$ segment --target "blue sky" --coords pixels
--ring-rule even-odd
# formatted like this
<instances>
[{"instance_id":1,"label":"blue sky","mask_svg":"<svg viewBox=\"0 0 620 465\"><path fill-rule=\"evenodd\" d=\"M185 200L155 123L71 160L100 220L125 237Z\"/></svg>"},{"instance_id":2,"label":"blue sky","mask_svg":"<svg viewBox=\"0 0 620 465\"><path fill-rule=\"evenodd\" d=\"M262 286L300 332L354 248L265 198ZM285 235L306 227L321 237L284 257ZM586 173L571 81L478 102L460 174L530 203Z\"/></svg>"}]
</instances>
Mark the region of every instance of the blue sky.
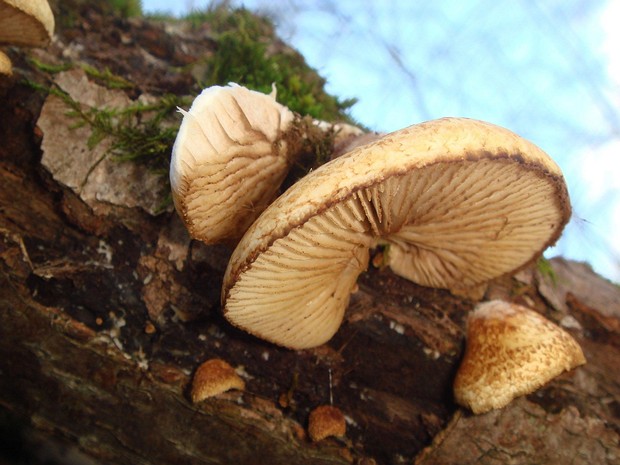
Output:
<instances>
[{"instance_id":1,"label":"blue sky","mask_svg":"<svg viewBox=\"0 0 620 465\"><path fill-rule=\"evenodd\" d=\"M304 55L307 61L328 80L328 91L343 98L355 97L359 100L352 110L352 116L374 130L391 131L425 120L447 116L462 116L483 119L508 128L531 140L550 154L565 172L575 216L557 246L548 253L590 262L597 271L620 282L620 244L614 232L620 228L620 63L616 57L619 39L613 19L620 13L620 2L604 0L499 1L495 0L464 1L442 0L433 2L409 0L376 1L290 0L273 1L247 0L232 3L273 16L281 36ZM192 8L206 8L207 1L143 0L145 11L166 11L180 15Z\"/></svg>"}]
</instances>

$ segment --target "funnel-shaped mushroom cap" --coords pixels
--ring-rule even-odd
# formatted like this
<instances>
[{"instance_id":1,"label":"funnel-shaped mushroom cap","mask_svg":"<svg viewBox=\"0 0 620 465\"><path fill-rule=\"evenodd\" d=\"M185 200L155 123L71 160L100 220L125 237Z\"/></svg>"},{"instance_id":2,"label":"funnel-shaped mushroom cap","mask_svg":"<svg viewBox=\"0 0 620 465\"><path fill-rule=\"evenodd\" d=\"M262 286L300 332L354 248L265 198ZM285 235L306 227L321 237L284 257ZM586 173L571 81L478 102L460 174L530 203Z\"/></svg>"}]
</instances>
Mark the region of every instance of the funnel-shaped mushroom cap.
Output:
<instances>
[{"instance_id":1,"label":"funnel-shaped mushroom cap","mask_svg":"<svg viewBox=\"0 0 620 465\"><path fill-rule=\"evenodd\" d=\"M54 17L47 0L0 0L0 43L25 46L43 46L47 44L53 35L54 27Z\"/></svg>"},{"instance_id":2,"label":"funnel-shaped mushroom cap","mask_svg":"<svg viewBox=\"0 0 620 465\"><path fill-rule=\"evenodd\" d=\"M516 397L532 392L563 372L574 368L585 363L585 358L579 345L569 334L533 310L500 300L481 303L468 317L467 343L465 355L457 374L454 385L455 398L458 403L469 408L475 413L483 413L490 410L503 407Z\"/></svg>"},{"instance_id":3,"label":"funnel-shaped mushroom cap","mask_svg":"<svg viewBox=\"0 0 620 465\"><path fill-rule=\"evenodd\" d=\"M457 118L448 118L420 124L392 133L375 142L355 149L308 174L285 192L253 224L234 251L225 275L222 298L226 318L235 325L260 337L291 348L305 348L322 344L334 334L340 324L358 275L366 268L370 248L379 243L389 244L390 266L398 273L422 285L451 289L472 287L524 266L557 240L570 215L568 195L560 169L543 151L510 131L484 122Z\"/></svg>"},{"instance_id":4,"label":"funnel-shaped mushroom cap","mask_svg":"<svg viewBox=\"0 0 620 465\"><path fill-rule=\"evenodd\" d=\"M189 111L181 111L184 115L173 149L170 171L171 186L175 205L192 237L208 243L238 240L254 220L274 198L292 163L286 131L291 128L294 117L292 112L275 101L275 93L267 95L234 85L227 87L214 86L204 90L194 101Z\"/></svg>"}]
</instances>

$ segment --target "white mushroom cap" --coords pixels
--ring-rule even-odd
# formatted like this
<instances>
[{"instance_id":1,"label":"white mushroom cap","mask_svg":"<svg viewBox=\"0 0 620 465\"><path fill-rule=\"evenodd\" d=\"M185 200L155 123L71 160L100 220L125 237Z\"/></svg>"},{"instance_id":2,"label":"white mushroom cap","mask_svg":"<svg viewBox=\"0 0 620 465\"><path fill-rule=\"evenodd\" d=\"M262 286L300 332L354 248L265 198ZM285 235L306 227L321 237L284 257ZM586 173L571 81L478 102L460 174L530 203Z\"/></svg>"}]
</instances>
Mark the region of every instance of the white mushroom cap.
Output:
<instances>
[{"instance_id":1,"label":"white mushroom cap","mask_svg":"<svg viewBox=\"0 0 620 465\"><path fill-rule=\"evenodd\" d=\"M533 260L548 246L556 241L570 216L568 195L560 169L542 150L508 130L480 121L458 118L446 118L416 125L390 134L375 142L358 148L322 166L301 179L265 210L244 236L231 257L224 279L222 298L226 318L235 325L262 338L290 348L307 348L327 342L339 327L357 277L367 266L369 249L379 243L389 244L389 262L394 271L422 285L451 289L467 288L515 270Z\"/></svg>"},{"instance_id":2,"label":"white mushroom cap","mask_svg":"<svg viewBox=\"0 0 620 465\"><path fill-rule=\"evenodd\" d=\"M194 101L188 113L180 109L184 116L173 150L170 171L170 177L174 203L192 237L210 243L224 241L235 242L274 198L292 163L291 145L287 139L287 132L292 126L295 114L275 101L275 90L270 96L235 85L226 87L215 86L205 89Z\"/></svg>"},{"instance_id":3,"label":"white mushroom cap","mask_svg":"<svg viewBox=\"0 0 620 465\"><path fill-rule=\"evenodd\" d=\"M454 384L455 399L458 403L469 408L476 414L503 407L516 397L531 393L564 371L570 370L585 363L585 358L579 345L569 334L536 312L525 307L499 300L481 303L468 317L467 339L465 356L460 366Z\"/></svg>"},{"instance_id":4,"label":"white mushroom cap","mask_svg":"<svg viewBox=\"0 0 620 465\"><path fill-rule=\"evenodd\" d=\"M0 0L0 43L7 44L25 46L43 46L47 44L53 35L54 29L54 17L47 0Z\"/></svg>"}]
</instances>

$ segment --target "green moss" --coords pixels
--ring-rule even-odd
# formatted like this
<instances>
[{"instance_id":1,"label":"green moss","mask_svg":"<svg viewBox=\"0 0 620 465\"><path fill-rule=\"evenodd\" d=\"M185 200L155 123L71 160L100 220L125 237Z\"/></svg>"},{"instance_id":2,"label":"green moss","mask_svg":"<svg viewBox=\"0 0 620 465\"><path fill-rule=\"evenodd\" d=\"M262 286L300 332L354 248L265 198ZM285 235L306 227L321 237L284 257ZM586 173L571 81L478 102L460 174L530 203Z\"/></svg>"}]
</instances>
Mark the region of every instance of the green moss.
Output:
<instances>
[{"instance_id":1,"label":"green moss","mask_svg":"<svg viewBox=\"0 0 620 465\"><path fill-rule=\"evenodd\" d=\"M142 16L142 4L141 0L108 0L108 6L111 11L116 14L124 18L137 17Z\"/></svg>"},{"instance_id":2,"label":"green moss","mask_svg":"<svg viewBox=\"0 0 620 465\"><path fill-rule=\"evenodd\" d=\"M50 4L54 12L55 16L57 32L78 27L80 27L82 17L85 11L95 11L107 17L118 17L127 18L143 16L142 4L142 0L50 0Z\"/></svg>"},{"instance_id":3,"label":"green moss","mask_svg":"<svg viewBox=\"0 0 620 465\"><path fill-rule=\"evenodd\" d=\"M554 286L557 285L558 278L556 273L552 266L550 261L544 257L541 256L537 261L536 266L538 270L542 276L548 278Z\"/></svg>"},{"instance_id":4,"label":"green moss","mask_svg":"<svg viewBox=\"0 0 620 465\"><path fill-rule=\"evenodd\" d=\"M175 114L177 106L187 106L191 99L170 94L162 96L156 103L147 105L138 103L124 108L96 108L84 107L67 93L58 87L45 87L32 82L26 83L39 91L59 97L67 105L67 115L74 119L73 128L88 126L91 131L86 145L92 149L105 139L110 141L110 145L103 157L112 156L121 161L134 161L145 165L150 169L163 175L167 174L172 149L177 133L177 118Z\"/></svg>"},{"instance_id":5,"label":"green moss","mask_svg":"<svg viewBox=\"0 0 620 465\"><path fill-rule=\"evenodd\" d=\"M264 93L269 93L274 82L278 90L278 101L297 113L328 121L352 121L346 111L357 101L353 99L342 100L328 94L324 89L326 82L317 72L308 66L302 56L282 44L276 37L273 25L268 19L254 14L245 9L231 9L225 4L202 13L194 13L190 18L193 24L208 24L216 36L217 47L213 55L207 60L208 70L202 86L223 85L234 82Z\"/></svg>"},{"instance_id":6,"label":"green moss","mask_svg":"<svg viewBox=\"0 0 620 465\"><path fill-rule=\"evenodd\" d=\"M82 68L90 78L96 81L101 85L110 89L128 89L135 88L136 85L120 76L113 74L107 67L103 71L91 66L83 63Z\"/></svg>"},{"instance_id":7,"label":"green moss","mask_svg":"<svg viewBox=\"0 0 620 465\"><path fill-rule=\"evenodd\" d=\"M111 89L131 89L136 87L136 85L120 76L114 74L107 68L100 70L88 64L82 64L77 66L81 67L88 76L88 77L104 87ZM54 74L74 68L77 65L70 63L64 63L56 65L43 62L33 57L28 57L29 63L40 71L51 74Z\"/></svg>"},{"instance_id":8,"label":"green moss","mask_svg":"<svg viewBox=\"0 0 620 465\"><path fill-rule=\"evenodd\" d=\"M42 62L39 60L31 56L28 56L27 59L30 64L39 70L46 73L52 74L56 74L60 72L69 70L74 66L70 63L65 63L57 65Z\"/></svg>"},{"instance_id":9,"label":"green moss","mask_svg":"<svg viewBox=\"0 0 620 465\"><path fill-rule=\"evenodd\" d=\"M331 153L335 134L325 134L313 125L312 118L328 121L353 122L347 112L356 100L342 100L325 92L326 81L308 65L300 54L286 46L277 38L272 21L263 16L258 16L243 8L233 10L227 2L221 2L203 11L195 11L178 21L189 22L191 28L206 29L215 42L215 49L205 49L203 61L197 64L205 66L205 71L194 90L196 96L202 88L234 82L264 93L270 93L275 82L278 92L277 100L302 116L298 130L304 133L302 154L288 179L290 183L327 161ZM87 143L92 149L104 139L110 140L110 147L105 156L112 156L121 161L133 161L145 164L155 171L167 174L172 147L177 134L179 118L174 114L177 106L188 108L193 98L165 95L155 104L147 106L137 104L127 108L84 108L59 88L40 88L40 90L58 95L67 104L69 113L75 120L75 126L87 126L92 130ZM107 68L102 70L88 65L81 65L89 78L110 89L139 90L139 86L121 76L115 75ZM96 1L100 11L109 11L125 17L141 14L141 1L117 0L109 3ZM33 62L34 66L47 73L55 73L66 69ZM68 0L76 8L86 0Z\"/></svg>"}]
</instances>

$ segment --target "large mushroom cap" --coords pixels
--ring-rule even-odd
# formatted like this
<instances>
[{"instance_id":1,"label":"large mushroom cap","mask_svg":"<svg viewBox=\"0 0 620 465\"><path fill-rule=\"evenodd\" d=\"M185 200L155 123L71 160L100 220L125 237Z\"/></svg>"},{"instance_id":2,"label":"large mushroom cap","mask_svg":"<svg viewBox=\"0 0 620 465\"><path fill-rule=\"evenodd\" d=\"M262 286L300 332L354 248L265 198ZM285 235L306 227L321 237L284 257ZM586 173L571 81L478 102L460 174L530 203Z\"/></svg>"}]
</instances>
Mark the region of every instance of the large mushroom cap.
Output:
<instances>
[{"instance_id":1,"label":"large mushroom cap","mask_svg":"<svg viewBox=\"0 0 620 465\"><path fill-rule=\"evenodd\" d=\"M358 148L328 163L301 179L271 205L250 228L233 253L225 275L222 296L225 317L235 325L264 339L292 348L305 348L322 344L334 334L340 324L358 275L366 268L370 248L379 243L389 244L390 266L398 273L422 285L451 289L467 288L522 267L557 240L570 215L569 199L560 169L542 150L508 130L480 121L457 118L445 118L416 125L390 134L375 142Z\"/></svg>"},{"instance_id":2,"label":"large mushroom cap","mask_svg":"<svg viewBox=\"0 0 620 465\"><path fill-rule=\"evenodd\" d=\"M454 382L454 391L456 402L469 408L475 413L481 413L507 405L515 397L531 393L564 371L572 369L585 363L585 358L579 345L569 334L536 312L525 307L498 300L481 303L468 317L467 342L466 352Z\"/></svg>"},{"instance_id":3,"label":"large mushroom cap","mask_svg":"<svg viewBox=\"0 0 620 465\"><path fill-rule=\"evenodd\" d=\"M47 0L0 0L0 43L24 46L43 46L47 44L53 35L54 27L54 17Z\"/></svg>"},{"instance_id":4,"label":"large mushroom cap","mask_svg":"<svg viewBox=\"0 0 620 465\"><path fill-rule=\"evenodd\" d=\"M239 239L254 220L274 198L292 163L290 147L286 137L294 119L293 113L275 101L275 94L267 95L235 85L225 87L216 86L205 89L194 101L188 112L182 111L184 115L173 149L170 171L171 186L175 205L192 237L210 243L225 241L234 242Z\"/></svg>"}]
</instances>

